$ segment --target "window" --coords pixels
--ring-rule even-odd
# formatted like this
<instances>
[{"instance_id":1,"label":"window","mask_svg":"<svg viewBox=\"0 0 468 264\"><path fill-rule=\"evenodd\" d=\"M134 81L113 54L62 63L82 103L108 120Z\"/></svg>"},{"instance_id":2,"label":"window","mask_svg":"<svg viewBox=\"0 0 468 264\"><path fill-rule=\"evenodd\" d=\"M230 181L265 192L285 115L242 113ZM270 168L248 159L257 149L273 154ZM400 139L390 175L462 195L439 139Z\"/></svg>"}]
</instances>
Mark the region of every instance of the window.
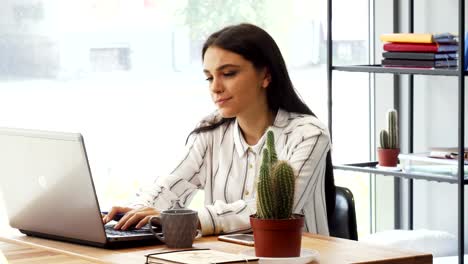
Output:
<instances>
[{"instance_id":1,"label":"window","mask_svg":"<svg viewBox=\"0 0 468 264\"><path fill-rule=\"evenodd\" d=\"M233 23L250 22L263 27L275 38L286 60L294 85L306 102L323 122L327 123L326 46L326 0L299 0L289 1L255 0L224 1L212 0L85 0L81 1L39 0L5 0L0 2L0 113L0 125L63 131L78 131L83 133L101 206L105 209L113 204L125 203L139 185L151 183L157 176L169 173L175 166L188 134L201 118L215 109L210 99L202 71L200 50L203 42L209 33ZM335 60L339 62L362 62L367 53L367 15L347 11L350 7L346 0L334 0L337 11L336 24ZM367 77L336 75L337 85L335 104L336 120L350 120L350 94L369 86ZM364 150L369 136L361 134L350 134L355 123L345 123L335 125L335 162L341 162L351 155L362 155L367 159L367 152L349 152L348 144L359 145ZM357 198L365 197L368 186L366 181L352 189ZM353 96L353 107L366 104L367 96ZM347 185L356 183L344 177L336 182ZM366 218L365 209L358 209L358 216ZM360 108L356 115L367 114L366 108ZM202 204L202 199L197 197L193 204ZM359 0L361 6L367 6L367 1Z\"/></svg>"}]
</instances>

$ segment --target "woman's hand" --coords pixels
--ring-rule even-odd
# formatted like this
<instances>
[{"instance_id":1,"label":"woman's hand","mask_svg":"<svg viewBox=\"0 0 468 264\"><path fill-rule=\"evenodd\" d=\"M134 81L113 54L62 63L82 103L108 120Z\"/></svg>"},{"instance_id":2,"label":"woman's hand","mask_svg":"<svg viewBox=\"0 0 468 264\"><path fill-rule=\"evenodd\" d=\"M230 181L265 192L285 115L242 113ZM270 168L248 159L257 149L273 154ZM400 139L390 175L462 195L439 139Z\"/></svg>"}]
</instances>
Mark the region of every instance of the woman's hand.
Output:
<instances>
[{"instance_id":1,"label":"woman's hand","mask_svg":"<svg viewBox=\"0 0 468 264\"><path fill-rule=\"evenodd\" d=\"M111 208L111 210L107 213L101 214L103 223L106 224L112 220L115 219L117 220L116 216L117 217L120 215L124 215L128 212L134 209L132 208L115 206ZM117 219L121 219L123 217L120 217Z\"/></svg>"},{"instance_id":2,"label":"woman's hand","mask_svg":"<svg viewBox=\"0 0 468 264\"><path fill-rule=\"evenodd\" d=\"M122 207L114 206L107 215L103 217L103 222L106 223L110 221L114 218L116 214L121 213L126 213L118 222L113 228L116 229L127 230L129 227L134 226L138 229L142 227L147 224L152 216L157 216L160 214L159 211L154 208L150 207L143 207L135 209L127 207Z\"/></svg>"}]
</instances>

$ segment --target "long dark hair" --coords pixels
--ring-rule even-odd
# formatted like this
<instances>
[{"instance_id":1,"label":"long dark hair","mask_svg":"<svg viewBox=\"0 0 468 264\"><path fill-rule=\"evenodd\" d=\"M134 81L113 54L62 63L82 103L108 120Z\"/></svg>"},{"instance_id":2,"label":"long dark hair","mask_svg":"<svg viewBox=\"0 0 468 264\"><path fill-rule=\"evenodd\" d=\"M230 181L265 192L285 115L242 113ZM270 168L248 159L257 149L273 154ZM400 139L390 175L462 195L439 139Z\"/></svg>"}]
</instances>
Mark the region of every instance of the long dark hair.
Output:
<instances>
[{"instance_id":1,"label":"long dark hair","mask_svg":"<svg viewBox=\"0 0 468 264\"><path fill-rule=\"evenodd\" d=\"M202 61L206 51L209 47L214 46L233 52L240 55L245 59L251 62L257 70L266 68L270 74L271 78L270 84L267 88L267 99L268 105L271 111L276 112L280 108L290 112L294 112L316 116L304 102L303 102L294 88L289 76L286 65L279 48L271 36L264 30L252 24L241 24L226 27L210 35L203 46L202 53ZM327 212L329 220L333 213L335 205L335 189L332 164L331 159L331 153L328 151L326 160L325 185ZM214 116L212 122L208 121L205 125L201 125L190 133L198 133L214 129L225 123L233 120L235 118L223 118Z\"/></svg>"}]
</instances>

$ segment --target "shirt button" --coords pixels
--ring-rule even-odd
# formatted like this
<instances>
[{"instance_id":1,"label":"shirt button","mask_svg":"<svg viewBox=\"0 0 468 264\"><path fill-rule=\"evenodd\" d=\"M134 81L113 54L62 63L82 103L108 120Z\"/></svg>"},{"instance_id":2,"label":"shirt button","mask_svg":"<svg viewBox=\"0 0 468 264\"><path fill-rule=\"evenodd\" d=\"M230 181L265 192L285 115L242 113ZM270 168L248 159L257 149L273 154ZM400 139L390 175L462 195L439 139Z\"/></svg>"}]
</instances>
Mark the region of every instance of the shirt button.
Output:
<instances>
[{"instance_id":1,"label":"shirt button","mask_svg":"<svg viewBox=\"0 0 468 264\"><path fill-rule=\"evenodd\" d=\"M249 164L249 168L252 169L253 167L253 165L251 164Z\"/></svg>"},{"instance_id":2,"label":"shirt button","mask_svg":"<svg viewBox=\"0 0 468 264\"><path fill-rule=\"evenodd\" d=\"M249 195L249 191L247 190L243 193L247 196Z\"/></svg>"}]
</instances>

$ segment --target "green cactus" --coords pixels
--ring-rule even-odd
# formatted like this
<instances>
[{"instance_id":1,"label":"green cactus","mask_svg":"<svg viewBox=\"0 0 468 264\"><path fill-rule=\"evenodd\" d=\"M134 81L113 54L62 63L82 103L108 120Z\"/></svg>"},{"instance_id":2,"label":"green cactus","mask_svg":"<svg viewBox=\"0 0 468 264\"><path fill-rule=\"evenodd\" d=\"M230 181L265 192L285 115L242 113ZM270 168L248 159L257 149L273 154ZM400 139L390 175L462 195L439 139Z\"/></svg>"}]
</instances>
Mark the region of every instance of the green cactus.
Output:
<instances>
[{"instance_id":1,"label":"green cactus","mask_svg":"<svg viewBox=\"0 0 468 264\"><path fill-rule=\"evenodd\" d=\"M383 129L382 131L381 129L380 136L380 142L381 148L386 149L390 148L389 147L389 138L387 130Z\"/></svg>"},{"instance_id":2,"label":"green cactus","mask_svg":"<svg viewBox=\"0 0 468 264\"><path fill-rule=\"evenodd\" d=\"M394 148L392 149L398 148L399 144L398 139L398 128L397 111L395 110L389 110L387 114L388 127L389 137L389 144L390 148Z\"/></svg>"},{"instance_id":3,"label":"green cactus","mask_svg":"<svg viewBox=\"0 0 468 264\"><path fill-rule=\"evenodd\" d=\"M267 149L269 150L270 158L270 164L272 165L276 163L277 159L277 155L276 150L274 144L274 135L272 131L269 131L267 134Z\"/></svg>"},{"instance_id":4,"label":"green cactus","mask_svg":"<svg viewBox=\"0 0 468 264\"><path fill-rule=\"evenodd\" d=\"M270 157L268 149L263 149L263 155L262 164L260 168L260 173L257 185L257 217L265 219L269 219L274 217L273 211L275 207L273 200L273 189L272 182L270 174Z\"/></svg>"},{"instance_id":5,"label":"green cactus","mask_svg":"<svg viewBox=\"0 0 468 264\"><path fill-rule=\"evenodd\" d=\"M276 213L276 218L281 219L286 219L290 217L292 213L294 200L294 192L295 188L294 179L295 181L294 174L292 167L285 161L278 161L272 168L272 175L274 175L274 192L277 196L278 202L277 200Z\"/></svg>"},{"instance_id":6,"label":"green cactus","mask_svg":"<svg viewBox=\"0 0 468 264\"><path fill-rule=\"evenodd\" d=\"M380 134L380 144L381 148L388 149L395 149L399 148L398 131L398 120L397 111L393 109L392 109L387 112L387 130L383 129Z\"/></svg>"},{"instance_id":7,"label":"green cactus","mask_svg":"<svg viewBox=\"0 0 468 264\"><path fill-rule=\"evenodd\" d=\"M285 161L278 161L274 143L274 136L272 131L267 132L267 140L266 149L263 150L263 157L257 185L257 217L264 219L286 219L291 217L292 213L294 200L295 178L292 167Z\"/></svg>"}]
</instances>

